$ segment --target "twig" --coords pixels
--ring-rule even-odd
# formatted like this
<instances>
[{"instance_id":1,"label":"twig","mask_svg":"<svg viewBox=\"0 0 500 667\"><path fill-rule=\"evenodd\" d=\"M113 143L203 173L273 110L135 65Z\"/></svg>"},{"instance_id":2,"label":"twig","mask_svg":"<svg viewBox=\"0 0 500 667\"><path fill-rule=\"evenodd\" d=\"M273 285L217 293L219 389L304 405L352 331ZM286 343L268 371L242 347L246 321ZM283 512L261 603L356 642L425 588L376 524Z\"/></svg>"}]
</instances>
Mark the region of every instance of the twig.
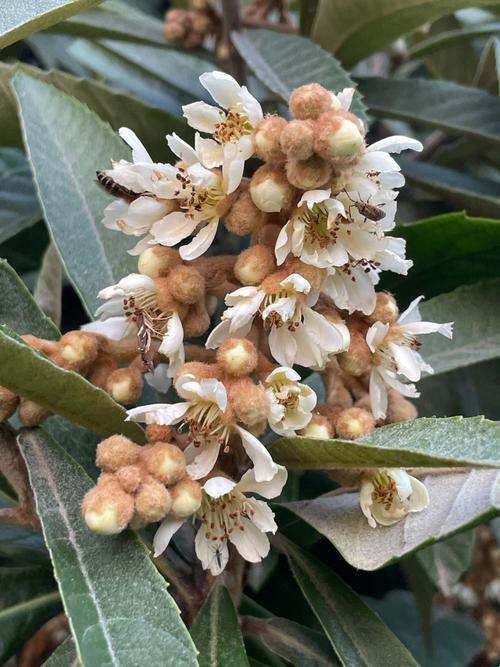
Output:
<instances>
[{"instance_id":1,"label":"twig","mask_svg":"<svg viewBox=\"0 0 500 667\"><path fill-rule=\"evenodd\" d=\"M0 427L0 471L16 493L19 503L18 507L0 509L0 523L28 526L35 528L40 525L36 510L25 464L17 446L15 430L3 423Z\"/></svg>"},{"instance_id":2,"label":"twig","mask_svg":"<svg viewBox=\"0 0 500 667\"><path fill-rule=\"evenodd\" d=\"M244 84L246 80L246 73L245 64L239 53L235 48L231 40L231 32L240 32L241 26L239 0L222 0L223 18L223 31L224 39L228 49L228 67L233 75L240 84Z\"/></svg>"}]
</instances>

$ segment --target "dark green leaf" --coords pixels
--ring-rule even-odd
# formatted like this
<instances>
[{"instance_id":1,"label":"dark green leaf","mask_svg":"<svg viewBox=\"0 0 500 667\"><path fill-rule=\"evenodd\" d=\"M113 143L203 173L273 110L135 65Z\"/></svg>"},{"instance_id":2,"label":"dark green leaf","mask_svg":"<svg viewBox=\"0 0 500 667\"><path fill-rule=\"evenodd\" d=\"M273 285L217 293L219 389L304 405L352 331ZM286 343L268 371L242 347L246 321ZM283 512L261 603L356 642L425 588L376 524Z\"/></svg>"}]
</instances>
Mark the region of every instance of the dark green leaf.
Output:
<instances>
[{"instance_id":1,"label":"dark green leaf","mask_svg":"<svg viewBox=\"0 0 500 667\"><path fill-rule=\"evenodd\" d=\"M199 652L198 660L200 667L248 667L248 662L239 626L236 610L227 589L221 585L216 585L204 603L195 620L191 629L191 634Z\"/></svg>"},{"instance_id":2,"label":"dark green leaf","mask_svg":"<svg viewBox=\"0 0 500 667\"><path fill-rule=\"evenodd\" d=\"M143 442L143 432L134 422L125 422L126 412L107 393L91 384L79 374L64 370L17 338L4 327L0 327L0 384L62 416L79 425L106 436L122 432L138 442Z\"/></svg>"},{"instance_id":3,"label":"dark green leaf","mask_svg":"<svg viewBox=\"0 0 500 667\"><path fill-rule=\"evenodd\" d=\"M463 27L452 30L442 31L427 38L417 43L409 49L409 53L410 57L420 58L452 45L459 44L475 37L489 35L495 33L500 32L500 22L492 23L478 23L467 27Z\"/></svg>"},{"instance_id":4,"label":"dark green leaf","mask_svg":"<svg viewBox=\"0 0 500 667\"><path fill-rule=\"evenodd\" d=\"M129 532L108 538L97 535L88 530L81 516L80 503L92 484L82 469L64 451L57 443L42 432L25 430L19 435L19 445L26 462L45 538L49 549L65 610L69 617L80 660L87 667L106 664L129 667L139 664L196 666L194 645L180 619L178 609L166 590L165 583L151 562L142 544Z\"/></svg>"},{"instance_id":5,"label":"dark green leaf","mask_svg":"<svg viewBox=\"0 0 500 667\"><path fill-rule=\"evenodd\" d=\"M41 212L35 190L30 166L23 152L15 148L4 147L0 149L0 244L36 222L41 219Z\"/></svg>"},{"instance_id":6,"label":"dark green leaf","mask_svg":"<svg viewBox=\"0 0 500 667\"><path fill-rule=\"evenodd\" d=\"M50 243L43 257L41 269L38 275L34 291L34 300L43 313L53 321L55 325L59 327L61 322L63 270L61 261L57 250L54 244Z\"/></svg>"},{"instance_id":7,"label":"dark green leaf","mask_svg":"<svg viewBox=\"0 0 500 667\"><path fill-rule=\"evenodd\" d=\"M335 92L354 85L348 74L336 59L306 38L288 34L282 34L268 30L260 29L233 34L232 39L236 47L247 64L267 87L286 101L294 89L304 84L316 82ZM365 107L361 100L360 96L356 94L350 110L366 122Z\"/></svg>"},{"instance_id":8,"label":"dark green leaf","mask_svg":"<svg viewBox=\"0 0 500 667\"><path fill-rule=\"evenodd\" d=\"M47 660L43 663L43 667L77 667L78 663L75 645L72 638L68 637L62 644L60 644Z\"/></svg>"},{"instance_id":9,"label":"dark green leaf","mask_svg":"<svg viewBox=\"0 0 500 667\"><path fill-rule=\"evenodd\" d=\"M453 585L458 582L461 577L471 564L474 544L474 531L465 531L419 551L415 555L429 578L440 591L447 597L451 597Z\"/></svg>"},{"instance_id":10,"label":"dark green leaf","mask_svg":"<svg viewBox=\"0 0 500 667\"><path fill-rule=\"evenodd\" d=\"M475 77L474 82L476 86L485 90L494 95L500 95L500 39L496 37L492 37L484 47Z\"/></svg>"},{"instance_id":11,"label":"dark green leaf","mask_svg":"<svg viewBox=\"0 0 500 667\"><path fill-rule=\"evenodd\" d=\"M95 463L96 449L97 445L101 439L98 435L67 420L57 415L52 415L43 422L43 429L82 467L91 478L95 480L100 472Z\"/></svg>"}]
</instances>

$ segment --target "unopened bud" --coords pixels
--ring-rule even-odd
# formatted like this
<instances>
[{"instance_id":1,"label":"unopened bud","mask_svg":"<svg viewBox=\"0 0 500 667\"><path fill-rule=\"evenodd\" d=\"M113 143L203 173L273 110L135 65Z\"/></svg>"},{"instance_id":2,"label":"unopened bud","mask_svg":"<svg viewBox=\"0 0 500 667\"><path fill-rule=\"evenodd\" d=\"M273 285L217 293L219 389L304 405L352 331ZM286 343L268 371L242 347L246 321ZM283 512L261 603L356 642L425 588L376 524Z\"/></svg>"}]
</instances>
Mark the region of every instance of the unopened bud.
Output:
<instances>
[{"instance_id":1,"label":"unopened bud","mask_svg":"<svg viewBox=\"0 0 500 667\"><path fill-rule=\"evenodd\" d=\"M336 432L338 437L343 439L354 440L363 436L375 429L375 421L371 413L360 408L355 407L344 410L339 414L335 423Z\"/></svg>"},{"instance_id":2,"label":"unopened bud","mask_svg":"<svg viewBox=\"0 0 500 667\"><path fill-rule=\"evenodd\" d=\"M196 338L202 336L208 329L210 325L210 316L207 309L206 302L206 298L202 297L198 302L190 306L188 311L182 321L184 336L185 339L192 338Z\"/></svg>"},{"instance_id":3,"label":"unopened bud","mask_svg":"<svg viewBox=\"0 0 500 667\"><path fill-rule=\"evenodd\" d=\"M258 285L270 274L276 270L275 256L273 250L267 246L263 245L254 245L242 252L239 256L234 267L234 273L236 277L242 285Z\"/></svg>"},{"instance_id":4,"label":"unopened bud","mask_svg":"<svg viewBox=\"0 0 500 667\"><path fill-rule=\"evenodd\" d=\"M169 275L169 287L174 298L183 303L188 304L193 304L200 300L205 295L205 279L197 269L191 266L179 265L172 269Z\"/></svg>"},{"instance_id":5,"label":"unopened bud","mask_svg":"<svg viewBox=\"0 0 500 667\"><path fill-rule=\"evenodd\" d=\"M139 489L135 496L135 516L146 523L150 523L162 520L172 507L172 498L167 488L159 482L151 479L141 484Z\"/></svg>"},{"instance_id":6,"label":"unopened bud","mask_svg":"<svg viewBox=\"0 0 500 667\"><path fill-rule=\"evenodd\" d=\"M379 292L376 296L376 303L375 308L371 314L367 318L369 322L374 322L378 321L391 324L395 322L399 315L399 310L395 298L390 294L386 292Z\"/></svg>"},{"instance_id":7,"label":"unopened bud","mask_svg":"<svg viewBox=\"0 0 500 667\"><path fill-rule=\"evenodd\" d=\"M107 391L114 400L118 403L126 406L134 404L138 402L141 396L143 387L143 377L140 371L134 367L116 369L112 372L107 381L106 386Z\"/></svg>"},{"instance_id":8,"label":"unopened bud","mask_svg":"<svg viewBox=\"0 0 500 667\"><path fill-rule=\"evenodd\" d=\"M172 500L171 513L178 518L187 518L196 512L200 508L202 497L202 490L200 484L188 476L186 476L174 486L170 488L170 492Z\"/></svg>"},{"instance_id":9,"label":"unopened bud","mask_svg":"<svg viewBox=\"0 0 500 667\"><path fill-rule=\"evenodd\" d=\"M163 442L156 442L155 444L147 445L141 448L140 457L149 473L158 480L168 486L174 484L180 480L185 474L186 463L184 453L175 445Z\"/></svg>"},{"instance_id":10,"label":"unopened bud","mask_svg":"<svg viewBox=\"0 0 500 667\"><path fill-rule=\"evenodd\" d=\"M16 394L8 389L4 387L0 386L0 423L10 418L15 412L18 406L20 401L20 397Z\"/></svg>"},{"instance_id":11,"label":"unopened bud","mask_svg":"<svg viewBox=\"0 0 500 667\"><path fill-rule=\"evenodd\" d=\"M330 163L316 155L304 160L288 159L286 165L286 172L289 182L296 187L304 190L317 189L325 185L331 179L332 173L332 167Z\"/></svg>"},{"instance_id":12,"label":"unopened bud","mask_svg":"<svg viewBox=\"0 0 500 667\"><path fill-rule=\"evenodd\" d=\"M350 342L349 349L337 356L337 360L341 369L350 375L356 376L360 376L367 372L371 366L372 354L364 336L359 330L350 328Z\"/></svg>"},{"instance_id":13,"label":"unopened bud","mask_svg":"<svg viewBox=\"0 0 500 667\"><path fill-rule=\"evenodd\" d=\"M211 27L211 23L210 19L208 15L202 12L193 12L191 17L192 29L199 34L204 35L209 31Z\"/></svg>"},{"instance_id":14,"label":"unopened bud","mask_svg":"<svg viewBox=\"0 0 500 667\"><path fill-rule=\"evenodd\" d=\"M188 305L183 303L174 297L170 288L170 276L164 278L157 278L153 279L156 287L156 301L159 310L165 313L172 312L177 312L181 319L188 313Z\"/></svg>"},{"instance_id":15,"label":"unopened bud","mask_svg":"<svg viewBox=\"0 0 500 667\"><path fill-rule=\"evenodd\" d=\"M129 466L125 466L119 469L115 474L116 478L123 490L129 493L133 493L138 489L143 477L143 469L138 465L131 465Z\"/></svg>"},{"instance_id":16,"label":"unopened bud","mask_svg":"<svg viewBox=\"0 0 500 667\"><path fill-rule=\"evenodd\" d=\"M418 415L417 409L413 403L412 403L396 391L391 388L388 392L388 405L386 413L386 423L394 423L416 419Z\"/></svg>"},{"instance_id":17,"label":"unopened bud","mask_svg":"<svg viewBox=\"0 0 500 667\"><path fill-rule=\"evenodd\" d=\"M249 378L245 377L238 380L231 384L229 388L228 395L229 402L238 420L249 426L260 424L266 418L267 412L267 400L264 388L261 384L257 385Z\"/></svg>"},{"instance_id":18,"label":"unopened bud","mask_svg":"<svg viewBox=\"0 0 500 667\"><path fill-rule=\"evenodd\" d=\"M117 434L109 437L98 444L96 454L96 464L101 470L109 472L114 472L125 466L132 465L138 461L139 455L141 448L123 435Z\"/></svg>"},{"instance_id":19,"label":"unopened bud","mask_svg":"<svg viewBox=\"0 0 500 667\"><path fill-rule=\"evenodd\" d=\"M69 370L81 372L87 369L93 364L97 357L99 350L99 345L97 337L93 334L89 332L79 331L70 331L61 337L57 356L56 363Z\"/></svg>"},{"instance_id":20,"label":"unopened bud","mask_svg":"<svg viewBox=\"0 0 500 667\"><path fill-rule=\"evenodd\" d=\"M241 338L235 338L224 341L217 351L216 358L223 371L229 375L236 377L240 377L248 375L256 368L258 359L257 352L254 345L248 340Z\"/></svg>"},{"instance_id":21,"label":"unopened bud","mask_svg":"<svg viewBox=\"0 0 500 667\"><path fill-rule=\"evenodd\" d=\"M230 210L223 220L227 230L239 236L245 236L251 233L263 225L266 219L266 213L258 208L252 199L249 190L243 190L238 196Z\"/></svg>"},{"instance_id":22,"label":"unopened bud","mask_svg":"<svg viewBox=\"0 0 500 667\"><path fill-rule=\"evenodd\" d=\"M293 117L301 120L308 119L316 119L324 112L330 109L332 102L331 93L322 86L316 83L312 83L301 86L293 91L289 100L289 108Z\"/></svg>"},{"instance_id":23,"label":"unopened bud","mask_svg":"<svg viewBox=\"0 0 500 667\"><path fill-rule=\"evenodd\" d=\"M170 21L165 24L163 29L165 35L167 39L173 42L179 42L184 38L187 33L187 28L181 23L177 21Z\"/></svg>"},{"instance_id":24,"label":"unopened bud","mask_svg":"<svg viewBox=\"0 0 500 667\"><path fill-rule=\"evenodd\" d=\"M254 174L251 180L250 187L250 195L255 205L261 210L267 212L278 212L292 204L295 193L294 189L289 183L283 168L266 164L260 167Z\"/></svg>"},{"instance_id":25,"label":"unopened bud","mask_svg":"<svg viewBox=\"0 0 500 667\"><path fill-rule=\"evenodd\" d=\"M253 137L255 150L257 156L264 161L269 162L278 162L284 160L284 155L281 149L280 141L281 133L288 123L285 119L279 116L271 116L263 119L256 129Z\"/></svg>"},{"instance_id":26,"label":"unopened bud","mask_svg":"<svg viewBox=\"0 0 500 667\"><path fill-rule=\"evenodd\" d=\"M317 439L328 439L333 438L335 434L335 430L331 422L326 416L318 414L313 414L310 423L300 432L300 436Z\"/></svg>"},{"instance_id":27,"label":"unopened bud","mask_svg":"<svg viewBox=\"0 0 500 667\"><path fill-rule=\"evenodd\" d=\"M298 273L310 283L312 289L320 289L324 281L326 274L326 270L309 264L306 264L296 257L290 254L283 267L290 273ZM342 322L342 319L339 314L336 322Z\"/></svg>"},{"instance_id":28,"label":"unopened bud","mask_svg":"<svg viewBox=\"0 0 500 667\"><path fill-rule=\"evenodd\" d=\"M303 120L293 120L286 125L281 134L281 147L284 153L290 158L297 160L305 160L312 156L313 152L314 134L314 125L313 121Z\"/></svg>"},{"instance_id":29,"label":"unopened bud","mask_svg":"<svg viewBox=\"0 0 500 667\"><path fill-rule=\"evenodd\" d=\"M111 535L119 533L126 528L134 513L134 500L132 496L124 491L116 480L113 484L111 481L102 485L98 484L85 495L82 505L82 510L85 521L90 530L98 534Z\"/></svg>"},{"instance_id":30,"label":"unopened bud","mask_svg":"<svg viewBox=\"0 0 500 667\"><path fill-rule=\"evenodd\" d=\"M346 112L332 112L323 113L315 124L314 137L314 149L317 154L328 160L347 162L347 163L357 155L364 145L364 135L360 126L360 121L354 116Z\"/></svg>"},{"instance_id":31,"label":"unopened bud","mask_svg":"<svg viewBox=\"0 0 500 667\"><path fill-rule=\"evenodd\" d=\"M28 399L21 398L19 405L19 417L22 424L27 427L32 427L37 426L51 414L46 408Z\"/></svg>"},{"instance_id":32,"label":"unopened bud","mask_svg":"<svg viewBox=\"0 0 500 667\"><path fill-rule=\"evenodd\" d=\"M167 425L152 424L148 424L145 430L146 438L149 443L162 442L171 442L174 436L174 431L172 427Z\"/></svg>"},{"instance_id":33,"label":"unopened bud","mask_svg":"<svg viewBox=\"0 0 500 667\"><path fill-rule=\"evenodd\" d=\"M252 238L252 242L256 244L263 245L273 249L273 257L274 255L274 250L276 243L278 237L281 230L281 226L277 224L267 224L262 227L258 229L255 233Z\"/></svg>"},{"instance_id":34,"label":"unopened bud","mask_svg":"<svg viewBox=\"0 0 500 667\"><path fill-rule=\"evenodd\" d=\"M177 266L182 263L180 256L178 251L172 248L157 245L148 248L139 255L138 264L138 271L142 274L153 278L162 277L166 277L173 267Z\"/></svg>"}]
</instances>

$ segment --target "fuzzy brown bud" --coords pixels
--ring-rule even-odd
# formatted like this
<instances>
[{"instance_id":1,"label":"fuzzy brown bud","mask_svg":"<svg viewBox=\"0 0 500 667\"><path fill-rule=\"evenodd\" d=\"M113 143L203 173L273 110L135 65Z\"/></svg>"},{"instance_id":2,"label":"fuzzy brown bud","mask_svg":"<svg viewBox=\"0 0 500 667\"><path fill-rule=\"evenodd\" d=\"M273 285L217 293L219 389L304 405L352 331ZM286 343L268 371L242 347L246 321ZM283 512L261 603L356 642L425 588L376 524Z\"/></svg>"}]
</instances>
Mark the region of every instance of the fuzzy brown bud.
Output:
<instances>
[{"instance_id":1,"label":"fuzzy brown bud","mask_svg":"<svg viewBox=\"0 0 500 667\"><path fill-rule=\"evenodd\" d=\"M181 319L188 313L188 305L181 302L174 297L170 289L170 276L164 278L157 278L153 279L157 290L156 293L156 301L159 309L164 312L177 312Z\"/></svg>"},{"instance_id":2,"label":"fuzzy brown bud","mask_svg":"<svg viewBox=\"0 0 500 667\"><path fill-rule=\"evenodd\" d=\"M257 352L254 345L248 340L241 338L235 338L224 341L217 351L216 358L223 371L229 375L236 377L241 377L249 374L256 368L258 360Z\"/></svg>"},{"instance_id":3,"label":"fuzzy brown bud","mask_svg":"<svg viewBox=\"0 0 500 667\"><path fill-rule=\"evenodd\" d=\"M119 533L126 528L134 513L134 502L133 497L125 492L117 481L108 480L105 484L99 484L88 492L83 499L82 510L85 521L90 530L98 534L111 535Z\"/></svg>"},{"instance_id":4,"label":"fuzzy brown bud","mask_svg":"<svg viewBox=\"0 0 500 667\"><path fill-rule=\"evenodd\" d=\"M332 98L331 93L318 83L312 83L301 86L293 91L289 100L289 108L293 117L301 120L308 119L315 119L330 108L332 104Z\"/></svg>"},{"instance_id":5,"label":"fuzzy brown bud","mask_svg":"<svg viewBox=\"0 0 500 667\"><path fill-rule=\"evenodd\" d=\"M277 224L267 224L262 227L256 231L252 238L252 242L256 244L263 245L272 248L274 256L274 250L276 243L278 237L282 227Z\"/></svg>"},{"instance_id":6,"label":"fuzzy brown bud","mask_svg":"<svg viewBox=\"0 0 500 667\"><path fill-rule=\"evenodd\" d=\"M166 277L171 270L182 263L180 256L178 251L172 248L157 245L148 248L139 255L138 264L138 271L142 274L153 278L162 277Z\"/></svg>"},{"instance_id":7,"label":"fuzzy brown bud","mask_svg":"<svg viewBox=\"0 0 500 667\"><path fill-rule=\"evenodd\" d=\"M386 415L386 423L395 423L415 419L418 415L417 409L414 404L409 401L399 393L392 389L390 389L388 393L388 405Z\"/></svg>"},{"instance_id":8,"label":"fuzzy brown bud","mask_svg":"<svg viewBox=\"0 0 500 667\"><path fill-rule=\"evenodd\" d=\"M270 274L276 270L276 265L274 253L272 249L264 245L254 245L242 252L239 256L234 267L234 273L236 277L242 285L258 285Z\"/></svg>"},{"instance_id":9,"label":"fuzzy brown bud","mask_svg":"<svg viewBox=\"0 0 500 667\"><path fill-rule=\"evenodd\" d=\"M37 426L51 414L46 408L30 400L21 397L19 405L19 418L22 424L27 427L32 427Z\"/></svg>"},{"instance_id":10,"label":"fuzzy brown bud","mask_svg":"<svg viewBox=\"0 0 500 667\"><path fill-rule=\"evenodd\" d=\"M295 194L295 190L290 184L283 168L275 165L268 165L266 164L259 167L252 177L250 185L250 194L253 202L261 211L270 212L278 212L288 207L292 204Z\"/></svg>"},{"instance_id":11,"label":"fuzzy brown bud","mask_svg":"<svg viewBox=\"0 0 500 667\"><path fill-rule=\"evenodd\" d=\"M138 491L135 496L135 515L141 520L146 523L150 523L162 520L172 507L172 499L168 490L164 485L152 479L142 483Z\"/></svg>"},{"instance_id":12,"label":"fuzzy brown bud","mask_svg":"<svg viewBox=\"0 0 500 667\"><path fill-rule=\"evenodd\" d=\"M289 182L296 187L303 190L316 189L322 187L331 179L332 173L332 168L331 164L317 155L313 156L305 160L288 159L286 165L286 172Z\"/></svg>"},{"instance_id":13,"label":"fuzzy brown bud","mask_svg":"<svg viewBox=\"0 0 500 667\"><path fill-rule=\"evenodd\" d=\"M353 407L342 411L337 418L335 425L338 437L343 439L354 440L363 436L375 429L375 421L371 413L358 407Z\"/></svg>"},{"instance_id":14,"label":"fuzzy brown bud","mask_svg":"<svg viewBox=\"0 0 500 667\"><path fill-rule=\"evenodd\" d=\"M243 190L238 196L224 220L225 226L227 230L239 236L245 236L251 233L263 225L266 219L266 213L255 205L251 196L249 190Z\"/></svg>"},{"instance_id":15,"label":"fuzzy brown bud","mask_svg":"<svg viewBox=\"0 0 500 667\"><path fill-rule=\"evenodd\" d=\"M169 288L174 298L183 303L191 305L199 301L205 295L205 279L195 267L180 265L175 267L170 271L169 278Z\"/></svg>"},{"instance_id":16,"label":"fuzzy brown bud","mask_svg":"<svg viewBox=\"0 0 500 667\"><path fill-rule=\"evenodd\" d=\"M374 322L378 321L391 324L395 322L399 315L399 310L395 298L390 294L386 292L379 292L376 296L376 303L375 308L371 314L367 318L369 322Z\"/></svg>"},{"instance_id":17,"label":"fuzzy brown bud","mask_svg":"<svg viewBox=\"0 0 500 667\"><path fill-rule=\"evenodd\" d=\"M314 414L309 423L300 433L301 436L317 439L329 439L335 436L335 430L331 422L326 416L318 414Z\"/></svg>"},{"instance_id":18,"label":"fuzzy brown bud","mask_svg":"<svg viewBox=\"0 0 500 667\"><path fill-rule=\"evenodd\" d=\"M141 396L143 388L143 377L140 371L132 365L131 367L118 369L112 372L107 381L106 386L106 390L115 401L120 404L125 406L132 405L138 402Z\"/></svg>"},{"instance_id":19,"label":"fuzzy brown bud","mask_svg":"<svg viewBox=\"0 0 500 667\"><path fill-rule=\"evenodd\" d=\"M335 162L346 163L356 157L364 145L364 132L359 120L351 113L339 111L330 111L321 115L316 122L314 130L314 149L317 154L324 158Z\"/></svg>"},{"instance_id":20,"label":"fuzzy brown bud","mask_svg":"<svg viewBox=\"0 0 500 667\"><path fill-rule=\"evenodd\" d=\"M143 477L143 469L138 465L131 465L120 468L116 473L116 478L123 490L129 493L133 493L138 489Z\"/></svg>"},{"instance_id":21,"label":"fuzzy brown bud","mask_svg":"<svg viewBox=\"0 0 500 667\"><path fill-rule=\"evenodd\" d=\"M200 508L202 497L202 490L199 483L187 476L170 489L172 501L171 512L176 518L187 518L196 512Z\"/></svg>"},{"instance_id":22,"label":"fuzzy brown bud","mask_svg":"<svg viewBox=\"0 0 500 667\"><path fill-rule=\"evenodd\" d=\"M214 365L197 361L192 361L186 363L177 370L176 379L185 374L192 374L196 381L217 377L218 368Z\"/></svg>"},{"instance_id":23,"label":"fuzzy brown bud","mask_svg":"<svg viewBox=\"0 0 500 667\"><path fill-rule=\"evenodd\" d=\"M238 420L249 426L255 425L260 423L266 418L267 410L267 400L264 389L262 385L257 385L249 378L241 378L230 385L228 393L229 402Z\"/></svg>"},{"instance_id":24,"label":"fuzzy brown bud","mask_svg":"<svg viewBox=\"0 0 500 667\"><path fill-rule=\"evenodd\" d=\"M293 120L286 125L281 134L281 147L284 153L290 158L297 160L305 160L309 158L313 155L314 131L314 125L313 121L303 120Z\"/></svg>"},{"instance_id":25,"label":"fuzzy brown bud","mask_svg":"<svg viewBox=\"0 0 500 667\"><path fill-rule=\"evenodd\" d=\"M147 445L141 448L140 457L149 473L159 481L169 486L178 482L181 478L185 476L186 463L184 453L175 445L163 442L156 442L155 444Z\"/></svg>"},{"instance_id":26,"label":"fuzzy brown bud","mask_svg":"<svg viewBox=\"0 0 500 667\"><path fill-rule=\"evenodd\" d=\"M367 372L371 367L372 353L366 342L365 338L361 332L355 329L350 328L350 342L349 349L337 356L337 360L341 369L348 374L355 376L360 376Z\"/></svg>"},{"instance_id":27,"label":"fuzzy brown bud","mask_svg":"<svg viewBox=\"0 0 500 667\"><path fill-rule=\"evenodd\" d=\"M93 334L89 332L79 331L70 331L60 338L56 362L64 368L70 370L81 372L86 371L96 360L99 350L99 343L97 337Z\"/></svg>"},{"instance_id":28,"label":"fuzzy brown bud","mask_svg":"<svg viewBox=\"0 0 500 667\"><path fill-rule=\"evenodd\" d=\"M124 466L135 464L138 460L141 448L123 435L117 434L109 437L98 444L96 454L96 464L102 471L113 472Z\"/></svg>"},{"instance_id":29,"label":"fuzzy brown bud","mask_svg":"<svg viewBox=\"0 0 500 667\"><path fill-rule=\"evenodd\" d=\"M265 162L278 162L284 160L284 155L281 149L280 140L281 134L287 124L286 120L279 116L270 116L263 119L256 129L253 138L256 155Z\"/></svg>"},{"instance_id":30,"label":"fuzzy brown bud","mask_svg":"<svg viewBox=\"0 0 500 667\"><path fill-rule=\"evenodd\" d=\"M173 439L174 435L174 431L172 427L167 425L152 424L148 424L145 430L146 438L149 443L162 442L169 442Z\"/></svg>"},{"instance_id":31,"label":"fuzzy brown bud","mask_svg":"<svg viewBox=\"0 0 500 667\"><path fill-rule=\"evenodd\" d=\"M207 309L206 298L202 297L197 303L191 305L186 315L182 321L185 339L192 338L196 338L202 336L208 329L210 325L210 316Z\"/></svg>"},{"instance_id":32,"label":"fuzzy brown bud","mask_svg":"<svg viewBox=\"0 0 500 667\"><path fill-rule=\"evenodd\" d=\"M18 406L20 401L20 397L16 394L10 390L4 387L0 386L0 423L10 418L15 412Z\"/></svg>"}]
</instances>

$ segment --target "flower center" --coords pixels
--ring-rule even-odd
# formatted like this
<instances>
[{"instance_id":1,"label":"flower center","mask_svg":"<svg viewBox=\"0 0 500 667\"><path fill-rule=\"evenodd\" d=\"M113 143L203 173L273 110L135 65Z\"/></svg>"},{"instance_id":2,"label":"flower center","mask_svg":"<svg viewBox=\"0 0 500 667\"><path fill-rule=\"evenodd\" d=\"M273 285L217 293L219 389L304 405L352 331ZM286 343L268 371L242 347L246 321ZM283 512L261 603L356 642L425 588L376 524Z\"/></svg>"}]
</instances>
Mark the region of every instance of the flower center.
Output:
<instances>
[{"instance_id":1,"label":"flower center","mask_svg":"<svg viewBox=\"0 0 500 667\"><path fill-rule=\"evenodd\" d=\"M197 513L197 517L206 527L206 536L208 540L224 542L236 530L244 531L244 525L242 519L250 517L255 513L245 496L238 491L233 491L218 498L212 498L208 494L204 494L201 506Z\"/></svg>"},{"instance_id":2,"label":"flower center","mask_svg":"<svg viewBox=\"0 0 500 667\"><path fill-rule=\"evenodd\" d=\"M128 296L123 299L123 303L124 313L127 320L135 324L137 329L138 349L141 355L145 368L151 372L154 370L153 362L149 353L152 340L155 339L161 340L167 331L168 323L172 315L172 311L162 311L157 305L156 297L155 293L145 290L137 290L134 294Z\"/></svg>"},{"instance_id":3,"label":"flower center","mask_svg":"<svg viewBox=\"0 0 500 667\"><path fill-rule=\"evenodd\" d=\"M389 511L393 505L395 496L397 493L396 485L393 479L386 473L379 472L372 480L375 488L372 494L374 501L382 505L386 511Z\"/></svg>"},{"instance_id":4,"label":"flower center","mask_svg":"<svg viewBox=\"0 0 500 667\"><path fill-rule=\"evenodd\" d=\"M305 227L304 234L307 243L319 245L320 248L324 248L337 242L338 238L338 233L341 225L346 225L352 222L351 218L346 218L338 214L334 220L329 220L329 212L325 206L320 204L314 204L311 210L306 206L300 217ZM347 234L351 235L351 230L347 228Z\"/></svg>"},{"instance_id":5,"label":"flower center","mask_svg":"<svg viewBox=\"0 0 500 667\"><path fill-rule=\"evenodd\" d=\"M200 213L204 219L208 219L214 216L216 208L225 195L220 187L207 187L194 184L186 170L180 169L175 178L179 181L180 188L174 191L174 196L180 200L180 209L184 212L186 216L191 218L200 217Z\"/></svg>"},{"instance_id":6,"label":"flower center","mask_svg":"<svg viewBox=\"0 0 500 667\"><path fill-rule=\"evenodd\" d=\"M352 282L356 282L356 277L352 270L360 266L366 275L372 271L376 271L380 266L380 262L363 258L359 260L352 260L337 269L343 272Z\"/></svg>"},{"instance_id":7,"label":"flower center","mask_svg":"<svg viewBox=\"0 0 500 667\"><path fill-rule=\"evenodd\" d=\"M223 447L226 454L229 450L228 443L231 432L230 426L224 422L221 411L217 404L206 400L199 400L190 404L180 428L187 426L190 441L194 446L198 447L209 441L215 440Z\"/></svg>"},{"instance_id":8,"label":"flower center","mask_svg":"<svg viewBox=\"0 0 500 667\"><path fill-rule=\"evenodd\" d=\"M212 137L221 144L228 143L235 143L243 136L251 134L253 130L253 127L244 113L234 110L229 110L226 114L224 120L217 124Z\"/></svg>"},{"instance_id":9,"label":"flower center","mask_svg":"<svg viewBox=\"0 0 500 667\"><path fill-rule=\"evenodd\" d=\"M266 330L270 330L273 326L279 328L286 324L287 328L292 332L296 331L302 321L302 310L296 294L285 289L281 289L280 291L272 294L267 294L260 307L261 316L269 308L265 318L263 316L263 323ZM273 310L272 305L276 303L280 299L288 299L290 303L289 313L283 307L278 310ZM293 310L291 307L293 304Z\"/></svg>"}]
</instances>

